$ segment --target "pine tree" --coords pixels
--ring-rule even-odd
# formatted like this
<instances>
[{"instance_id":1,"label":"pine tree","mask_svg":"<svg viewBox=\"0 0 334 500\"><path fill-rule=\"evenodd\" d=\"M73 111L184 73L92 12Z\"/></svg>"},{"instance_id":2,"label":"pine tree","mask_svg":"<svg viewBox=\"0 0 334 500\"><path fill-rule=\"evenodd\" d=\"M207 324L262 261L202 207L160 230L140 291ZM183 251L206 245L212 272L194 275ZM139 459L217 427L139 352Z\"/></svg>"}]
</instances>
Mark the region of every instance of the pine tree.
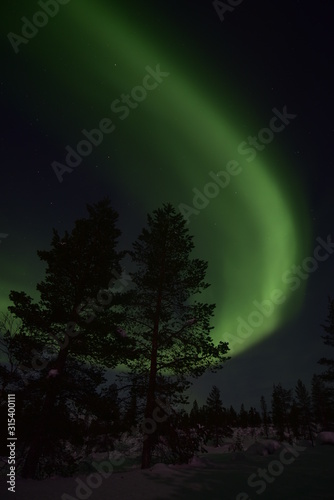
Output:
<instances>
[{"instance_id":1,"label":"pine tree","mask_svg":"<svg viewBox=\"0 0 334 500\"><path fill-rule=\"evenodd\" d=\"M314 416L315 421L320 424L321 428L324 430L328 430L328 427L332 413L332 401L330 392L328 388L320 375L314 374L312 380L311 398L312 402L312 412Z\"/></svg>"},{"instance_id":2,"label":"pine tree","mask_svg":"<svg viewBox=\"0 0 334 500\"><path fill-rule=\"evenodd\" d=\"M66 231L63 237L54 229L50 250L38 251L38 257L47 264L45 280L36 285L41 298L37 304L24 292L11 291L10 298L14 305L8 308L22 323L19 337L28 348L31 343L35 349L32 353L33 360L32 367L45 378L45 396L36 421L36 426L22 472L23 477L34 477L43 448L48 430L60 392L69 358L80 360L82 364L86 361L105 364L112 367L118 363L121 356L122 348L114 331L120 314L111 307L115 299L110 290L115 281L114 275L121 272L120 261L123 254L117 252L116 247L121 232L116 226L118 215L110 206L110 201L106 199L94 205L87 205L89 218L77 220L71 234ZM52 350L50 364L43 354L46 349ZM24 352L25 359L29 359L29 353Z\"/></svg>"},{"instance_id":3,"label":"pine tree","mask_svg":"<svg viewBox=\"0 0 334 500\"><path fill-rule=\"evenodd\" d=\"M280 440L284 440L285 436L285 430L290 436L289 414L291 407L292 401L292 397L291 390L287 390L282 387L280 383L279 385L274 385L272 397L272 415L273 423L275 426Z\"/></svg>"},{"instance_id":4,"label":"pine tree","mask_svg":"<svg viewBox=\"0 0 334 500\"><path fill-rule=\"evenodd\" d=\"M267 404L265 400L265 398L262 394L260 401L261 411L262 421L265 435L268 439L268 431L269 431L268 427L269 421L269 417L267 409Z\"/></svg>"},{"instance_id":5,"label":"pine tree","mask_svg":"<svg viewBox=\"0 0 334 500\"><path fill-rule=\"evenodd\" d=\"M321 325L325 331L326 335L322 337L324 344L334 348L334 299L328 298L328 311L327 324ZM324 381L330 384L332 394L334 394L334 359L326 358L322 357L318 362L320 364L328 368L321 376Z\"/></svg>"},{"instance_id":6,"label":"pine tree","mask_svg":"<svg viewBox=\"0 0 334 500\"><path fill-rule=\"evenodd\" d=\"M248 415L247 410L246 412L243 402L241 405L240 412L238 417L238 421L239 425L243 428L246 428L248 425Z\"/></svg>"},{"instance_id":7,"label":"pine tree","mask_svg":"<svg viewBox=\"0 0 334 500\"><path fill-rule=\"evenodd\" d=\"M302 434L300 409L297 404L295 400L293 399L288 417L290 426L292 433L296 439L300 438Z\"/></svg>"},{"instance_id":8,"label":"pine tree","mask_svg":"<svg viewBox=\"0 0 334 500\"><path fill-rule=\"evenodd\" d=\"M248 413L248 425L253 428L258 427L261 423L261 418L259 413L254 407L250 407L250 409Z\"/></svg>"},{"instance_id":9,"label":"pine tree","mask_svg":"<svg viewBox=\"0 0 334 500\"><path fill-rule=\"evenodd\" d=\"M237 413L234 409L232 405L231 405L228 411L228 424L233 427L236 427L238 424L238 417Z\"/></svg>"},{"instance_id":10,"label":"pine tree","mask_svg":"<svg viewBox=\"0 0 334 500\"><path fill-rule=\"evenodd\" d=\"M311 429L312 414L311 403L311 397L306 387L302 381L298 378L296 389L295 387L296 401L296 405L299 411L299 419L300 433L305 437L309 439L313 442L313 439Z\"/></svg>"},{"instance_id":11,"label":"pine tree","mask_svg":"<svg viewBox=\"0 0 334 500\"><path fill-rule=\"evenodd\" d=\"M232 435L232 430L228 427L226 410L223 406L220 394L220 391L218 387L214 385L211 390L206 401L205 409L206 419L206 424L208 432L207 436L208 438L213 437L214 441L214 446L218 447L221 439L223 437Z\"/></svg>"},{"instance_id":12,"label":"pine tree","mask_svg":"<svg viewBox=\"0 0 334 500\"><path fill-rule=\"evenodd\" d=\"M189 377L200 377L207 369L215 372L222 367L222 363L227 359L224 355L228 349L227 343L220 342L216 347L210 335L211 329L210 322L215 305L196 301L196 295L207 289L209 285L204 281L208 263L197 258L191 259L194 244L184 219L169 203L156 210L148 216L147 227L142 230L130 254L137 269L131 274L134 287L127 295L127 330L129 341L132 346L132 359L128 360L127 365L131 373L141 374L145 380L146 390L145 419L152 419L157 397L165 401L172 398L174 402L187 402L183 394L190 385ZM150 465L155 437L151 434L144 434L142 468L146 468Z\"/></svg>"}]
</instances>

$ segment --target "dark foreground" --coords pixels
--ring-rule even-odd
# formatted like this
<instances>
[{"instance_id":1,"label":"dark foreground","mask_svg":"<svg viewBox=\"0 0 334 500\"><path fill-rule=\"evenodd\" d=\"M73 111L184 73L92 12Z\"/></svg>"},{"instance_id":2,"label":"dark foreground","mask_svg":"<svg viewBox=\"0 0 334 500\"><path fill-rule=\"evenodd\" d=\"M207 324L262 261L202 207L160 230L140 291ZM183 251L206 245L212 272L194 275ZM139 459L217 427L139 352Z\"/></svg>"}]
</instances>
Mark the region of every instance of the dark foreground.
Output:
<instances>
[{"instance_id":1,"label":"dark foreground","mask_svg":"<svg viewBox=\"0 0 334 500\"><path fill-rule=\"evenodd\" d=\"M334 500L334 446L326 445L301 451L295 459L288 464L282 464L279 451L267 457L249 456L244 453L230 454L216 452L203 455L192 466L167 466L159 463L151 469L144 472L138 469L127 470L123 467L119 472L115 472L106 478L81 476L77 478L52 478L42 481L16 479L16 493L9 492L3 478L0 485L0 498L18 500L105 500L129 500L133 499L158 500L174 499L191 500L246 500L250 499L265 500ZM252 474L250 486L247 482Z\"/></svg>"}]
</instances>

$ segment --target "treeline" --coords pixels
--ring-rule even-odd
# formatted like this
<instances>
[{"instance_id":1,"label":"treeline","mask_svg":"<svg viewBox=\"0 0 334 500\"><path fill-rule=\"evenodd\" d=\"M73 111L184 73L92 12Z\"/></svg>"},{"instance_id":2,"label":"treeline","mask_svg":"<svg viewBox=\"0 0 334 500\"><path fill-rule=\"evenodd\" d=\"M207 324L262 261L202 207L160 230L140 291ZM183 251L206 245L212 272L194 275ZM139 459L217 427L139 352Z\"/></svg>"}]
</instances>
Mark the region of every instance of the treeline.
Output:
<instances>
[{"instance_id":1,"label":"treeline","mask_svg":"<svg viewBox=\"0 0 334 500\"><path fill-rule=\"evenodd\" d=\"M213 387L205 403L200 407L195 399L191 409L184 418L188 426L193 427L206 428L206 441L211 440L215 446L222 444L225 438L233 435L232 428L261 428L261 433L266 437L274 437L282 441L286 440L292 443L293 440L304 439L309 440L313 443L315 435L322 430L334 431L334 406L333 391L324 381L321 375L313 375L310 392L299 378L294 390L283 388L281 384L274 384L269 409L264 395L260 397L259 410L251 406L247 411L243 403L237 412L233 407L223 407L220 391L217 386Z\"/></svg>"}]
</instances>

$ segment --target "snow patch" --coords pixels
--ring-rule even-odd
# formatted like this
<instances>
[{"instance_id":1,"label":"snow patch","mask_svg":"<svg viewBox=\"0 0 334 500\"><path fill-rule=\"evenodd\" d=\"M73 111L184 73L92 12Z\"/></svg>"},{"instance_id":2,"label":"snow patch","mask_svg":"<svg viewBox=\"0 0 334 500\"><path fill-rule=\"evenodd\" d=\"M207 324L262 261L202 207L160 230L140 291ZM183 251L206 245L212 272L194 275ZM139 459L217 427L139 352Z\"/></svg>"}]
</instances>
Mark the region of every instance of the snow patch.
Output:
<instances>
[{"instance_id":1,"label":"snow patch","mask_svg":"<svg viewBox=\"0 0 334 500\"><path fill-rule=\"evenodd\" d=\"M170 469L168 465L163 463L158 463L149 469L149 470L156 473L162 474L166 474L166 473L170 474L171 473Z\"/></svg>"},{"instance_id":2,"label":"snow patch","mask_svg":"<svg viewBox=\"0 0 334 500\"><path fill-rule=\"evenodd\" d=\"M266 456L276 453L274 452L281 448L281 444L278 442L274 440L265 440L263 441L259 441L252 444L246 451L246 453L250 455L255 455Z\"/></svg>"},{"instance_id":3,"label":"snow patch","mask_svg":"<svg viewBox=\"0 0 334 500\"><path fill-rule=\"evenodd\" d=\"M324 431L325 432L320 432L317 436L316 440L316 444L319 445L327 444L334 445L334 432L330 432Z\"/></svg>"},{"instance_id":4,"label":"snow patch","mask_svg":"<svg viewBox=\"0 0 334 500\"><path fill-rule=\"evenodd\" d=\"M204 460L199 457L195 456L194 456L190 459L189 464L190 466L197 467L206 467L206 462L205 464Z\"/></svg>"}]
</instances>

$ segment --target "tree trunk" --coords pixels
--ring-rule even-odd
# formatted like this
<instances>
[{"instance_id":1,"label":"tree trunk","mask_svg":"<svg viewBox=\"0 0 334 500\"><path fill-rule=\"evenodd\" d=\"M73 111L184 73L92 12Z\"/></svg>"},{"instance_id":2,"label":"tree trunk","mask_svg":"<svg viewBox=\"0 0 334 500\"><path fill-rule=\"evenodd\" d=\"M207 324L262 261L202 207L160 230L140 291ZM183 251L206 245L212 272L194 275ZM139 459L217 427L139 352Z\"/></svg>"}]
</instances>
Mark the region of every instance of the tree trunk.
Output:
<instances>
[{"instance_id":1,"label":"tree trunk","mask_svg":"<svg viewBox=\"0 0 334 500\"><path fill-rule=\"evenodd\" d=\"M142 469L146 469L150 467L151 463L152 453L153 449L152 442L152 434L145 433L144 435L143 446L142 451L141 466ZM148 418L150 417L145 417Z\"/></svg>"},{"instance_id":2,"label":"tree trunk","mask_svg":"<svg viewBox=\"0 0 334 500\"><path fill-rule=\"evenodd\" d=\"M51 378L50 377L40 418L36 427L36 432L32 439L29 450L26 457L22 471L22 477L27 478L35 478L39 462L40 457L42 453L45 442L45 438L51 415L56 401L58 381ZM69 350L68 346L59 352L56 363L56 367L59 373L57 379L61 376Z\"/></svg>"},{"instance_id":3,"label":"tree trunk","mask_svg":"<svg viewBox=\"0 0 334 500\"><path fill-rule=\"evenodd\" d=\"M145 419L152 419L152 415L154 410L157 369L158 340L160 315L162 300L162 293L165 270L165 260L166 254L164 253L161 265L159 285L155 313L155 317L153 330L151 352L151 361L149 381L145 412ZM149 433L144 431L144 439L143 443L141 469L145 469L149 467L151 463L153 438L152 432Z\"/></svg>"},{"instance_id":4,"label":"tree trunk","mask_svg":"<svg viewBox=\"0 0 334 500\"><path fill-rule=\"evenodd\" d=\"M157 373L157 344L158 328L154 328L152 345L151 360L151 365L148 390L146 402L145 415L145 419L149 419L152 420L152 416L154 408L155 398L156 377ZM145 469L149 467L151 463L152 451L152 432L146 432L144 427L144 437L142 453L142 457L141 468Z\"/></svg>"}]
</instances>

